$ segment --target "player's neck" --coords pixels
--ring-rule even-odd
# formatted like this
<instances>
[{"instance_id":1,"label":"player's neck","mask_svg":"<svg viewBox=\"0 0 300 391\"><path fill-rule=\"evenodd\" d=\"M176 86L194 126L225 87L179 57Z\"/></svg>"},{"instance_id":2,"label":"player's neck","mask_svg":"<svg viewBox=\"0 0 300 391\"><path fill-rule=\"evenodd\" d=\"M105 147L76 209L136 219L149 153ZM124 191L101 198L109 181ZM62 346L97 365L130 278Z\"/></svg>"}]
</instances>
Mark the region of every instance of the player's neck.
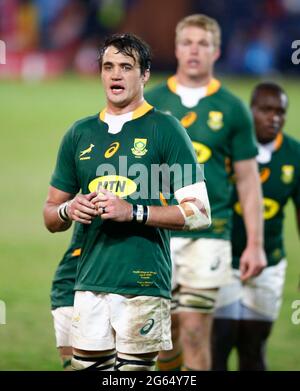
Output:
<instances>
[{"instance_id":1,"label":"player's neck","mask_svg":"<svg viewBox=\"0 0 300 391\"><path fill-rule=\"evenodd\" d=\"M117 106L111 102L108 101L107 103L106 110L107 113L113 115L120 115L135 111L137 109L142 105L144 101L144 97L143 96L136 99L134 100L127 105L125 106Z\"/></svg>"},{"instance_id":2,"label":"player's neck","mask_svg":"<svg viewBox=\"0 0 300 391\"><path fill-rule=\"evenodd\" d=\"M259 144L263 146L266 145L271 145L272 143L276 145L281 144L283 135L282 132L282 128L276 135L276 136L271 139L267 139L267 140L259 135L261 134L256 133L256 137Z\"/></svg>"},{"instance_id":3,"label":"player's neck","mask_svg":"<svg viewBox=\"0 0 300 391\"><path fill-rule=\"evenodd\" d=\"M179 84L185 87L194 88L198 88L208 86L211 81L213 78L213 74L211 73L205 75L201 75L193 77L186 75L178 70L175 76L178 84Z\"/></svg>"}]
</instances>

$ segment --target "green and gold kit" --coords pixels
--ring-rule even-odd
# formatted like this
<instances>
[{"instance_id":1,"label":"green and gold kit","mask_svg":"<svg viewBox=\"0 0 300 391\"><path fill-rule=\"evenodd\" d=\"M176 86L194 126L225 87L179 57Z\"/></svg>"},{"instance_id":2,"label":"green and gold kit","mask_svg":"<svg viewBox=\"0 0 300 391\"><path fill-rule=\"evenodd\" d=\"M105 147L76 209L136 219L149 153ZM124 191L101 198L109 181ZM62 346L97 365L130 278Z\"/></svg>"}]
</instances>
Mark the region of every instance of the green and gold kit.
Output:
<instances>
[{"instance_id":1,"label":"green and gold kit","mask_svg":"<svg viewBox=\"0 0 300 391\"><path fill-rule=\"evenodd\" d=\"M181 121L192 141L199 163L204 163L204 169L212 216L212 224L210 228L204 231L182 232L173 232L174 236L198 238L211 238L230 239L230 232L232 212L230 205L232 193L232 185L229 180L232 162L248 159L255 157L257 152L250 114L240 100L223 87L218 80L213 79L206 89L205 96L199 100L194 107L186 108L177 92L178 88L175 77L170 77L167 82L147 92L145 97L152 105L158 109L171 114Z\"/></svg>"},{"instance_id":2,"label":"green and gold kit","mask_svg":"<svg viewBox=\"0 0 300 391\"><path fill-rule=\"evenodd\" d=\"M83 240L83 225L79 223L75 223L73 233L70 244L68 248L58 266L56 270L52 284L51 293L51 305L52 309L60 307L69 306L73 306L74 298L74 289L76 273L79 258L81 253L81 249Z\"/></svg>"},{"instance_id":3,"label":"green and gold kit","mask_svg":"<svg viewBox=\"0 0 300 391\"><path fill-rule=\"evenodd\" d=\"M106 110L94 116L76 122L64 136L58 154L56 166L51 181L52 186L67 193L76 194L80 191L85 194L95 191L101 186L134 204L161 206L163 197L172 198L177 189L203 180L203 173L197 161L191 142L184 129L176 119L157 110L145 102L133 114L131 120L125 122L119 133L108 132L108 126L105 120ZM170 298L171 264L169 250L169 231L132 222L121 223L95 218L91 225L84 225L84 237L81 255L78 263L75 290L84 290L125 294L157 296ZM169 191L166 191L166 177L157 173L156 169L162 165L169 167L177 166L177 175L170 175Z\"/></svg>"},{"instance_id":4,"label":"green and gold kit","mask_svg":"<svg viewBox=\"0 0 300 391\"><path fill-rule=\"evenodd\" d=\"M291 137L281 133L276 137L275 149L272 154L271 159L268 163L259 163L259 167L263 193L264 215L264 237L265 249L269 266L276 265L286 254L284 246L283 235L284 208L290 198L294 201L296 208L300 208L300 143ZM234 194L234 208L232 238L233 254L233 267L239 268L239 259L246 245L246 234L245 229L241 215L241 207Z\"/></svg>"}]
</instances>

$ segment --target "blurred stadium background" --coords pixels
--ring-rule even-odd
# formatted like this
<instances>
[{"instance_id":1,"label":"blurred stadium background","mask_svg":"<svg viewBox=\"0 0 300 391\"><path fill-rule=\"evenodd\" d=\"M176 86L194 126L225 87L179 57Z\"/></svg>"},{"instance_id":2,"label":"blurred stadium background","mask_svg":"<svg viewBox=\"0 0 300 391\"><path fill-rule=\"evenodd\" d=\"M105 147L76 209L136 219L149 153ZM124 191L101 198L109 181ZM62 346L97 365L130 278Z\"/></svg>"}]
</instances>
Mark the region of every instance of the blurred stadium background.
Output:
<instances>
[{"instance_id":1,"label":"blurred stadium background","mask_svg":"<svg viewBox=\"0 0 300 391\"><path fill-rule=\"evenodd\" d=\"M300 38L300 0L254 0L247 2L240 0L162 0L0 0L0 39L6 46L5 56L0 56L0 128L2 144L0 156L1 189L0 196L1 223L0 230L0 299L6 303L6 325L0 325L0 370L60 370L49 306L49 295L51 280L57 264L68 243L70 233L50 235L43 226L42 209L59 142L66 129L77 119L99 111L105 102L97 70L97 48L104 36L114 32L129 31L138 34L153 47L154 59L151 86L175 70L173 37L175 25L180 18L191 13L201 12L216 18L220 23L223 33L222 56L215 71L227 86L247 103L254 84L260 80L277 80L287 91L290 101L286 132L299 138L300 65L292 63L292 42ZM268 353L271 370L300 370L300 326L292 323L292 303L300 298L299 285L299 238L297 234L293 208L289 204L285 229L289 265L282 310L269 343ZM231 364L233 369L235 358L233 354Z\"/></svg>"}]
</instances>

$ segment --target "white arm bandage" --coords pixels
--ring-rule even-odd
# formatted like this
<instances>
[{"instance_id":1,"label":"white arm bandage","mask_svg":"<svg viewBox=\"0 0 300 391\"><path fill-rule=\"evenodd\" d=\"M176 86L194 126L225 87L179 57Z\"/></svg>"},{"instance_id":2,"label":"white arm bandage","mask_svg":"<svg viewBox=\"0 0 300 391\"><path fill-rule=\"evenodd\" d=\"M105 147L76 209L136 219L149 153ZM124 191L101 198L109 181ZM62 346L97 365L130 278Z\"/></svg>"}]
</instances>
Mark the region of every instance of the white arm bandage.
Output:
<instances>
[{"instance_id":1,"label":"white arm bandage","mask_svg":"<svg viewBox=\"0 0 300 391\"><path fill-rule=\"evenodd\" d=\"M211 223L211 217L210 206L208 198L206 186L204 181L181 188L175 192L175 197L179 204L178 207L182 213L185 220L185 230L195 230L204 229L209 227ZM185 200L189 198L195 198L195 201L191 201Z\"/></svg>"}]
</instances>

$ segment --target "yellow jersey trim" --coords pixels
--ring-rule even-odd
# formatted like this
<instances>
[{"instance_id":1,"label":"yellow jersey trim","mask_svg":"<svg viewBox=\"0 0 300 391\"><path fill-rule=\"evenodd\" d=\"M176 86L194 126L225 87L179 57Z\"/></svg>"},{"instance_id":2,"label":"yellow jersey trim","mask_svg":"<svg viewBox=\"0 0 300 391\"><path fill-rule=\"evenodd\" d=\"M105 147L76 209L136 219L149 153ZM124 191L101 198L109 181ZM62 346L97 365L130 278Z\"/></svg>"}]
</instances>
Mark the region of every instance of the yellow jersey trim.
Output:
<instances>
[{"instance_id":1,"label":"yellow jersey trim","mask_svg":"<svg viewBox=\"0 0 300 391\"><path fill-rule=\"evenodd\" d=\"M71 255L74 257L76 257L81 255L81 248L76 248L78 249L74 249Z\"/></svg>"},{"instance_id":2,"label":"yellow jersey trim","mask_svg":"<svg viewBox=\"0 0 300 391\"><path fill-rule=\"evenodd\" d=\"M212 95L217 92L220 88L221 86L221 82L218 80L214 78L213 78L208 85L207 88L206 96L208 96Z\"/></svg>"},{"instance_id":3,"label":"yellow jersey trim","mask_svg":"<svg viewBox=\"0 0 300 391\"><path fill-rule=\"evenodd\" d=\"M170 91L176 94L177 88L177 81L175 76L171 76L167 81L168 89L169 87Z\"/></svg>"},{"instance_id":4,"label":"yellow jersey trim","mask_svg":"<svg viewBox=\"0 0 300 391\"><path fill-rule=\"evenodd\" d=\"M102 110L99 115L100 120L104 122L105 118L105 116L107 109L106 108Z\"/></svg>"},{"instance_id":5,"label":"yellow jersey trim","mask_svg":"<svg viewBox=\"0 0 300 391\"><path fill-rule=\"evenodd\" d=\"M214 78L212 78L208 85L206 87L206 94L205 96L213 95L215 93L219 90L221 86L221 82L218 80ZM177 82L176 77L175 75L168 78L167 83L167 85L171 92L175 93L176 95L177 91Z\"/></svg>"},{"instance_id":6,"label":"yellow jersey trim","mask_svg":"<svg viewBox=\"0 0 300 391\"><path fill-rule=\"evenodd\" d=\"M159 195L161 203L163 206L168 206L168 203L166 199L162 193L160 191Z\"/></svg>"},{"instance_id":7,"label":"yellow jersey trim","mask_svg":"<svg viewBox=\"0 0 300 391\"><path fill-rule=\"evenodd\" d=\"M279 150L282 145L283 141L283 133L282 132L278 133L278 134L275 139L275 143L274 148L275 151Z\"/></svg>"},{"instance_id":8,"label":"yellow jersey trim","mask_svg":"<svg viewBox=\"0 0 300 391\"><path fill-rule=\"evenodd\" d=\"M153 107L153 106L148 103L149 102L144 101L142 105L135 110L134 110L132 119L136 119L141 117L154 108Z\"/></svg>"},{"instance_id":9,"label":"yellow jersey trim","mask_svg":"<svg viewBox=\"0 0 300 391\"><path fill-rule=\"evenodd\" d=\"M133 111L132 120L136 119L141 117L154 108L153 107L153 106L148 103L149 102L144 101L143 102L138 108ZM100 112L99 117L101 121L105 122L105 115L107 111L107 108L105 108Z\"/></svg>"}]
</instances>

